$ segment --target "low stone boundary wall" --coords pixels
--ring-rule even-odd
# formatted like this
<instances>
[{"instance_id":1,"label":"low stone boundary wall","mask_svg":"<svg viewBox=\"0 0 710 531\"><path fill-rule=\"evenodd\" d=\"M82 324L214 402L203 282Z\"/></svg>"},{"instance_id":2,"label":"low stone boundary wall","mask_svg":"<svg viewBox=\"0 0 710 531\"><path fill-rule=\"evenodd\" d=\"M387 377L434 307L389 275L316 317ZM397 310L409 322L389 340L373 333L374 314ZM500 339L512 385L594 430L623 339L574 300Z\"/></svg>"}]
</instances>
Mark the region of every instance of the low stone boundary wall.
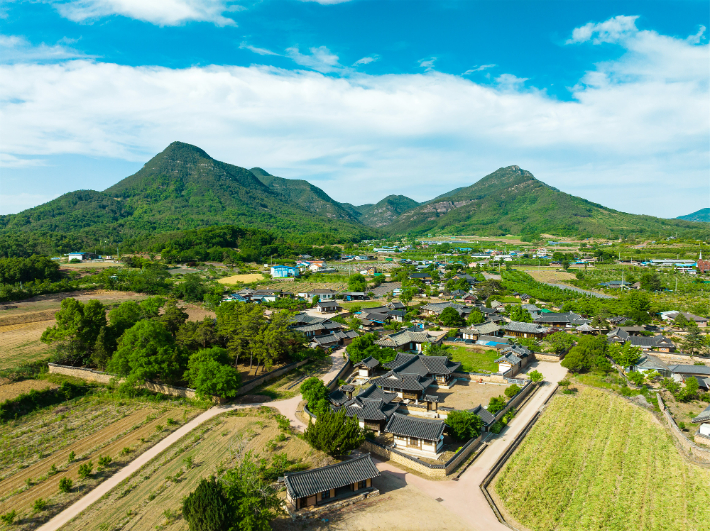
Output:
<instances>
[{"instance_id":1,"label":"low stone boundary wall","mask_svg":"<svg viewBox=\"0 0 710 531\"><path fill-rule=\"evenodd\" d=\"M293 511L287 504L283 504L289 514L293 520L305 520L315 518L320 518L321 515L331 510L339 509L351 505L368 498L372 498L380 495L379 489L371 488L367 492L347 498L341 501L322 505L309 510L305 510Z\"/></svg>"},{"instance_id":2,"label":"low stone boundary wall","mask_svg":"<svg viewBox=\"0 0 710 531\"><path fill-rule=\"evenodd\" d=\"M453 372L455 378L470 381L481 383L491 383L506 384L509 382L504 375L498 374L469 373L469 372Z\"/></svg>"},{"instance_id":3,"label":"low stone boundary wall","mask_svg":"<svg viewBox=\"0 0 710 531\"><path fill-rule=\"evenodd\" d=\"M656 392L659 406L672 432L676 439L688 454L703 462L710 463L710 448L704 448L697 445L693 442L680 430L665 404L660 394Z\"/></svg>"},{"instance_id":4,"label":"low stone boundary wall","mask_svg":"<svg viewBox=\"0 0 710 531\"><path fill-rule=\"evenodd\" d=\"M517 394L507 403L505 407L495 415L495 419L494 423L500 420L513 408L517 406L525 400L525 399L536 386L530 381L528 381Z\"/></svg>"},{"instance_id":5,"label":"low stone boundary wall","mask_svg":"<svg viewBox=\"0 0 710 531\"><path fill-rule=\"evenodd\" d=\"M534 353L534 356L537 361L552 362L558 362L564 359L564 354L558 355L547 353L545 354L541 353Z\"/></svg>"},{"instance_id":6,"label":"low stone boundary wall","mask_svg":"<svg viewBox=\"0 0 710 531\"><path fill-rule=\"evenodd\" d=\"M692 365L696 362L701 362L706 365L710 365L710 360L704 358L698 357L691 357L687 355L667 353L654 351L648 351L648 354L652 355L658 358L667 363L672 364L685 364Z\"/></svg>"},{"instance_id":7,"label":"low stone boundary wall","mask_svg":"<svg viewBox=\"0 0 710 531\"><path fill-rule=\"evenodd\" d=\"M704 444L710 446L710 437L702 434L696 433L694 436L694 441L697 443Z\"/></svg>"},{"instance_id":8,"label":"low stone boundary wall","mask_svg":"<svg viewBox=\"0 0 710 531\"><path fill-rule=\"evenodd\" d=\"M105 384L109 384L112 380L116 379L119 384L126 380L105 372L84 368L80 368L49 363L49 373L54 374L60 374L89 381ZM159 393L171 396L194 399L196 398L196 391L193 389L173 386L147 381L141 387L153 392ZM217 403L225 403L225 400L218 397L213 397L213 401Z\"/></svg>"},{"instance_id":9,"label":"low stone boundary wall","mask_svg":"<svg viewBox=\"0 0 710 531\"><path fill-rule=\"evenodd\" d=\"M237 392L237 396L245 394L266 382L274 379L284 374L309 362L310 360L306 359L301 361L292 363L275 370L269 372L259 377L249 381L241 387Z\"/></svg>"}]
</instances>

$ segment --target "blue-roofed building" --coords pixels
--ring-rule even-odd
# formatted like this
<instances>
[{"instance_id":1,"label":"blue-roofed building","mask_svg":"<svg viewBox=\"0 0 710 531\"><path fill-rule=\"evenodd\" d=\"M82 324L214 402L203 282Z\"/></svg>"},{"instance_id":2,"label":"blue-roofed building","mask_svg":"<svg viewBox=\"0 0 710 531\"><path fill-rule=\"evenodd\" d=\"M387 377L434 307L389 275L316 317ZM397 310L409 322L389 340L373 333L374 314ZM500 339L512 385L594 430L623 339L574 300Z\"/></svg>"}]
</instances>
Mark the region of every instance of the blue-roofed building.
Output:
<instances>
[{"instance_id":1,"label":"blue-roofed building","mask_svg":"<svg viewBox=\"0 0 710 531\"><path fill-rule=\"evenodd\" d=\"M276 265L271 267L271 274L273 278L285 278L298 277L300 273L298 267L282 265Z\"/></svg>"}]
</instances>

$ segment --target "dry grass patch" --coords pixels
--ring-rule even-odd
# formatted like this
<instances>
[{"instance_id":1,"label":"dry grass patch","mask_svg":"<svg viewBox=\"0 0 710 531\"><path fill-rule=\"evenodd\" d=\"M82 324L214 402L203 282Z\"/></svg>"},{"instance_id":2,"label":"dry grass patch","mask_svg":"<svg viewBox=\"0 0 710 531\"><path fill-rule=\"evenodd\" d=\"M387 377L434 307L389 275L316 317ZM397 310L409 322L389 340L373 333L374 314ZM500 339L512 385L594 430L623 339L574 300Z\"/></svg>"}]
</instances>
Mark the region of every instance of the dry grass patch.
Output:
<instances>
[{"instance_id":1,"label":"dry grass patch","mask_svg":"<svg viewBox=\"0 0 710 531\"><path fill-rule=\"evenodd\" d=\"M51 351L51 347L39 341L45 329L55 324L55 320L41 321L4 326L0 326L0 359L0 369L17 367L23 364L47 357Z\"/></svg>"},{"instance_id":2,"label":"dry grass patch","mask_svg":"<svg viewBox=\"0 0 710 531\"><path fill-rule=\"evenodd\" d=\"M48 381L42 380L26 380L15 382L11 382L3 378L0 378L0 402L7 400L13 399L32 390L42 391L46 389L59 387L58 385Z\"/></svg>"},{"instance_id":3,"label":"dry grass patch","mask_svg":"<svg viewBox=\"0 0 710 531\"><path fill-rule=\"evenodd\" d=\"M540 282L557 283L563 283L566 281L571 280L576 278L574 274L565 271L547 270L530 269L526 271L529 274L536 280Z\"/></svg>"},{"instance_id":4,"label":"dry grass patch","mask_svg":"<svg viewBox=\"0 0 710 531\"><path fill-rule=\"evenodd\" d=\"M264 275L257 273L250 274L239 274L226 277L219 279L218 282L222 284L228 284L226 285L241 283L248 283L260 281L265 279Z\"/></svg>"},{"instance_id":5,"label":"dry grass patch","mask_svg":"<svg viewBox=\"0 0 710 531\"><path fill-rule=\"evenodd\" d=\"M703 530L710 518L710 470L693 465L682 457L672 441L671 436L651 413L613 394L590 388L581 388L577 395L557 395L495 480L492 489L511 518L532 530L572 530L576 531L610 529L622 531L657 530Z\"/></svg>"}]
</instances>

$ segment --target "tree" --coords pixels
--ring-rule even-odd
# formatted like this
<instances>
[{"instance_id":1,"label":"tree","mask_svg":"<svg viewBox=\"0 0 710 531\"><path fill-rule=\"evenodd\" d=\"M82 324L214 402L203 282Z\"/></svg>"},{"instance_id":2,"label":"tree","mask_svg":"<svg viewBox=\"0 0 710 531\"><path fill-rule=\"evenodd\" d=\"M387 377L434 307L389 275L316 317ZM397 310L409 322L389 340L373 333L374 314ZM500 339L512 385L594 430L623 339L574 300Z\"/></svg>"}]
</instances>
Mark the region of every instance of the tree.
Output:
<instances>
[{"instance_id":1,"label":"tree","mask_svg":"<svg viewBox=\"0 0 710 531\"><path fill-rule=\"evenodd\" d=\"M532 317L528 311L524 309L519 305L513 305L510 310L510 317L512 321L521 322L532 323Z\"/></svg>"},{"instance_id":2,"label":"tree","mask_svg":"<svg viewBox=\"0 0 710 531\"><path fill-rule=\"evenodd\" d=\"M399 300L407 307L412 300L415 293L414 288L409 287L407 288L403 288L399 296Z\"/></svg>"},{"instance_id":3,"label":"tree","mask_svg":"<svg viewBox=\"0 0 710 531\"><path fill-rule=\"evenodd\" d=\"M661 281L657 273L649 271L642 274L640 280L641 288L647 291L660 291L663 289L662 286Z\"/></svg>"},{"instance_id":4,"label":"tree","mask_svg":"<svg viewBox=\"0 0 710 531\"><path fill-rule=\"evenodd\" d=\"M603 372L607 372L611 370L611 366L606 356L608 348L605 336L582 336L578 338L578 344L570 350L561 364L564 367L575 373L585 372L589 370L593 370Z\"/></svg>"},{"instance_id":5,"label":"tree","mask_svg":"<svg viewBox=\"0 0 710 531\"><path fill-rule=\"evenodd\" d=\"M516 384L512 384L512 385L505 389L504 393L508 398L512 398L522 389Z\"/></svg>"},{"instance_id":6,"label":"tree","mask_svg":"<svg viewBox=\"0 0 710 531\"><path fill-rule=\"evenodd\" d=\"M589 361L585 355L583 350L575 347L570 350L561 363L561 366L569 370L574 373L580 373L588 371L590 369L591 365Z\"/></svg>"},{"instance_id":7,"label":"tree","mask_svg":"<svg viewBox=\"0 0 710 531\"><path fill-rule=\"evenodd\" d=\"M365 441L364 432L359 426L356 417L349 418L345 416L345 409L338 412L326 411L318 417L315 423L311 422L304 433L305 440L314 448L322 451L332 456L338 456L345 455L360 446Z\"/></svg>"},{"instance_id":8,"label":"tree","mask_svg":"<svg viewBox=\"0 0 710 531\"><path fill-rule=\"evenodd\" d=\"M647 294L642 292L632 292L627 295L626 300L626 309L625 313L631 320L640 325L648 323L651 321L649 313L650 305L650 300Z\"/></svg>"},{"instance_id":9,"label":"tree","mask_svg":"<svg viewBox=\"0 0 710 531\"><path fill-rule=\"evenodd\" d=\"M159 319L165 326L165 327L171 334L175 338L180 327L186 322L189 316L184 310L177 305L177 299L169 299L164 306L164 313Z\"/></svg>"},{"instance_id":10,"label":"tree","mask_svg":"<svg viewBox=\"0 0 710 531\"><path fill-rule=\"evenodd\" d=\"M302 384L300 389L303 397L307 402L309 410L317 416L315 417L319 417L325 412L329 410L328 398L330 391L318 377L311 377Z\"/></svg>"},{"instance_id":11,"label":"tree","mask_svg":"<svg viewBox=\"0 0 710 531\"><path fill-rule=\"evenodd\" d=\"M477 310L473 310L470 314L466 321L467 325L471 326L485 322L485 317L481 311Z\"/></svg>"},{"instance_id":12,"label":"tree","mask_svg":"<svg viewBox=\"0 0 710 531\"><path fill-rule=\"evenodd\" d=\"M217 308L217 328L219 335L225 338L227 349L234 360L234 366L237 366L242 355L250 355L250 369L256 352L254 338L259 336L262 328L266 323L263 310L260 305L237 302L224 302Z\"/></svg>"},{"instance_id":13,"label":"tree","mask_svg":"<svg viewBox=\"0 0 710 531\"><path fill-rule=\"evenodd\" d=\"M188 363L188 369L184 376L190 386L196 390L199 397L205 399L215 396L223 398L231 398L235 396L240 384L241 379L238 371L230 365L231 360L226 350L218 347L203 349L190 356Z\"/></svg>"},{"instance_id":14,"label":"tree","mask_svg":"<svg viewBox=\"0 0 710 531\"><path fill-rule=\"evenodd\" d=\"M494 415L505 408L506 404L506 399L502 395L497 397L491 397L488 408L487 408L490 413Z\"/></svg>"},{"instance_id":15,"label":"tree","mask_svg":"<svg viewBox=\"0 0 710 531\"><path fill-rule=\"evenodd\" d=\"M182 500L182 510L183 516L188 523L190 531L229 531L232 527L231 516L233 512L221 481L212 476L207 479L202 479L197 488Z\"/></svg>"},{"instance_id":16,"label":"tree","mask_svg":"<svg viewBox=\"0 0 710 531\"><path fill-rule=\"evenodd\" d=\"M464 320L455 308L451 307L446 307L442 312L439 317L440 322L445 326L454 327L464 326Z\"/></svg>"},{"instance_id":17,"label":"tree","mask_svg":"<svg viewBox=\"0 0 710 531\"><path fill-rule=\"evenodd\" d=\"M685 381L685 386L678 394L678 399L683 402L687 402L696 399L699 388L698 380L693 376L689 376Z\"/></svg>"},{"instance_id":18,"label":"tree","mask_svg":"<svg viewBox=\"0 0 710 531\"><path fill-rule=\"evenodd\" d=\"M348 279L348 290L352 292L365 292L367 288L367 279L361 274L357 273L349 276Z\"/></svg>"},{"instance_id":19,"label":"tree","mask_svg":"<svg viewBox=\"0 0 710 531\"><path fill-rule=\"evenodd\" d=\"M569 350L574 344L574 336L565 332L556 332L546 337L548 338L544 339L548 344L552 352L559 354L563 353Z\"/></svg>"},{"instance_id":20,"label":"tree","mask_svg":"<svg viewBox=\"0 0 710 531\"><path fill-rule=\"evenodd\" d=\"M483 425L482 419L477 415L470 411L462 410L456 410L449 413L445 421L451 432L458 440L466 440L480 436Z\"/></svg>"},{"instance_id":21,"label":"tree","mask_svg":"<svg viewBox=\"0 0 710 531\"><path fill-rule=\"evenodd\" d=\"M444 356L450 359L452 355L448 347L439 343L424 343L422 346L422 354L429 356Z\"/></svg>"},{"instance_id":22,"label":"tree","mask_svg":"<svg viewBox=\"0 0 710 531\"><path fill-rule=\"evenodd\" d=\"M608 349L610 357L619 365L624 368L633 368L639 361L642 357L642 349L634 346L629 342L625 342L623 346L617 343L612 344Z\"/></svg>"},{"instance_id":23,"label":"tree","mask_svg":"<svg viewBox=\"0 0 710 531\"><path fill-rule=\"evenodd\" d=\"M682 346L684 351L692 356L696 354L701 353L705 346L705 341L696 323L690 320L687 329L687 333L683 341Z\"/></svg>"},{"instance_id":24,"label":"tree","mask_svg":"<svg viewBox=\"0 0 710 531\"><path fill-rule=\"evenodd\" d=\"M539 371L535 370L531 371L528 375L530 379L533 383L538 383L542 381L544 377Z\"/></svg>"},{"instance_id":25,"label":"tree","mask_svg":"<svg viewBox=\"0 0 710 531\"><path fill-rule=\"evenodd\" d=\"M173 337L161 322L150 320L142 320L124 333L119 343L118 349L114 354L108 365L108 370L121 376L127 376L129 381L133 383L146 380L159 379L167 383L172 383L178 380L184 371L184 362L182 354L176 346Z\"/></svg>"},{"instance_id":26,"label":"tree","mask_svg":"<svg viewBox=\"0 0 710 531\"><path fill-rule=\"evenodd\" d=\"M136 324L144 315L139 304L135 301L126 301L109 311L108 318L114 337L117 340L124 332Z\"/></svg>"},{"instance_id":27,"label":"tree","mask_svg":"<svg viewBox=\"0 0 710 531\"><path fill-rule=\"evenodd\" d=\"M394 360L397 352L390 348L383 348L374 344L378 337L372 333L368 333L353 339L346 349L352 363L356 364L370 356L380 361L381 364Z\"/></svg>"},{"instance_id":28,"label":"tree","mask_svg":"<svg viewBox=\"0 0 710 531\"><path fill-rule=\"evenodd\" d=\"M115 345L111 340L107 331L109 327L103 327L100 331L94 346L91 356L91 361L94 366L101 370L104 370L111 357Z\"/></svg>"},{"instance_id":29,"label":"tree","mask_svg":"<svg viewBox=\"0 0 710 531\"><path fill-rule=\"evenodd\" d=\"M88 364L101 329L107 327L106 316L106 309L99 300L90 300L85 304L73 298L67 298L62 301L61 308L57 313L55 326L47 328L41 336L41 341L48 344L59 343L58 353L61 357L60 361L78 365Z\"/></svg>"},{"instance_id":30,"label":"tree","mask_svg":"<svg viewBox=\"0 0 710 531\"><path fill-rule=\"evenodd\" d=\"M627 376L630 381L636 385L639 386L643 383L644 379L644 375L640 372L636 371L631 371Z\"/></svg>"}]
</instances>

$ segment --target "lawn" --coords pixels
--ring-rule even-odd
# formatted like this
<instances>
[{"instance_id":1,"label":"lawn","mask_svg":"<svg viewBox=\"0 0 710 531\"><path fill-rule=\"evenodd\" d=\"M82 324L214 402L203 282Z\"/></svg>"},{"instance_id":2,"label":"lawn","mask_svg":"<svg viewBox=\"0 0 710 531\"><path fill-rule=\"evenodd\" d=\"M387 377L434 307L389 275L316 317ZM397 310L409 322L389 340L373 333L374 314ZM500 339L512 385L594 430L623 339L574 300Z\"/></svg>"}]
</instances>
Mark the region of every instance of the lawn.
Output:
<instances>
[{"instance_id":1,"label":"lawn","mask_svg":"<svg viewBox=\"0 0 710 531\"><path fill-rule=\"evenodd\" d=\"M624 531L659 530L704 530L710 518L710 470L693 465L682 457L667 432L651 413L613 394L590 388L582 388L577 395L558 395L552 400L544 413L494 481L494 494L512 518L533 531L564 530L584 531L606 529Z\"/></svg>"},{"instance_id":2,"label":"lawn","mask_svg":"<svg viewBox=\"0 0 710 531\"><path fill-rule=\"evenodd\" d=\"M451 347L450 351L452 355L451 359L462 363L461 370L468 372L489 372L494 373L498 372L498 364L494 361L499 358L499 353L495 350L488 350L476 348L456 347Z\"/></svg>"},{"instance_id":3,"label":"lawn","mask_svg":"<svg viewBox=\"0 0 710 531\"><path fill-rule=\"evenodd\" d=\"M114 472L117 468L131 460L202 411L183 400L159 401L138 398L128 399L117 399L107 392L79 398L40 410L16 420L0 424L0 515L15 508L21 521L16 529L30 529L82 495L86 489L92 488ZM89 462L93 463L93 474L88 479L79 479L78 467ZM65 477L71 479L75 486L70 493L59 493L58 482ZM104 471L97 473L98 456L112 457L112 463ZM37 513L31 511L36 499L46 499L47 508Z\"/></svg>"},{"instance_id":4,"label":"lawn","mask_svg":"<svg viewBox=\"0 0 710 531\"><path fill-rule=\"evenodd\" d=\"M291 464L305 468L325 465L333 461L323 454L312 449L305 441L290 434L282 434L271 410L266 407L221 415L212 419L179 441L63 528L67 530L96 530L131 529L137 531L152 531L156 529L187 530L189 525L181 517L181 499L195 489L200 480L230 467L238 453L251 450L268 463L277 453L286 453Z\"/></svg>"},{"instance_id":5,"label":"lawn","mask_svg":"<svg viewBox=\"0 0 710 531\"><path fill-rule=\"evenodd\" d=\"M350 309L353 307L370 308L383 306L387 302L379 300L381 301L363 301L343 302L339 304L346 309Z\"/></svg>"}]
</instances>

